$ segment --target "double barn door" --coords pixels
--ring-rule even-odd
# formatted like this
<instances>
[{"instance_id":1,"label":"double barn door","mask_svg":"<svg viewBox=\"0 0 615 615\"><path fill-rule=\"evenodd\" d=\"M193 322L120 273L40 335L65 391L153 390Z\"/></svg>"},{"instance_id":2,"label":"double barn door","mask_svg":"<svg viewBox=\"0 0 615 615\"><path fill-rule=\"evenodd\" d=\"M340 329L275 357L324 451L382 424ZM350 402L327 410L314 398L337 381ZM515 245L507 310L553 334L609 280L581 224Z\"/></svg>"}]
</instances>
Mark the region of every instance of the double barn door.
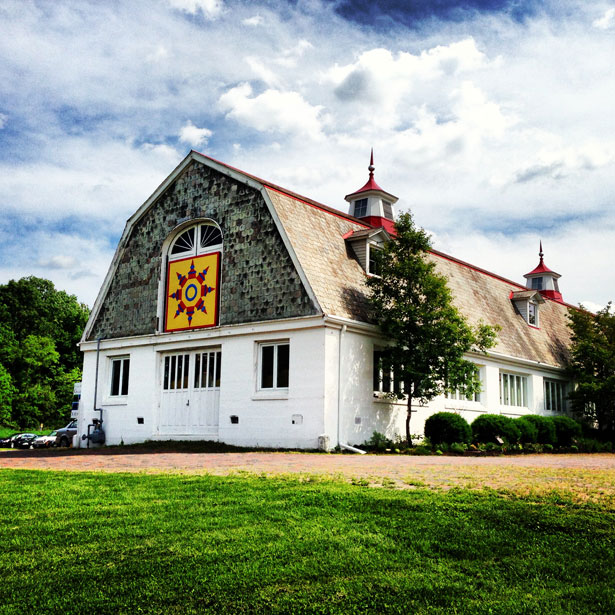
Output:
<instances>
[{"instance_id":1,"label":"double barn door","mask_svg":"<svg viewBox=\"0 0 615 615\"><path fill-rule=\"evenodd\" d=\"M159 425L160 435L218 436L221 363L221 351L217 349L202 349L198 351L183 352L162 355L162 384Z\"/></svg>"}]
</instances>

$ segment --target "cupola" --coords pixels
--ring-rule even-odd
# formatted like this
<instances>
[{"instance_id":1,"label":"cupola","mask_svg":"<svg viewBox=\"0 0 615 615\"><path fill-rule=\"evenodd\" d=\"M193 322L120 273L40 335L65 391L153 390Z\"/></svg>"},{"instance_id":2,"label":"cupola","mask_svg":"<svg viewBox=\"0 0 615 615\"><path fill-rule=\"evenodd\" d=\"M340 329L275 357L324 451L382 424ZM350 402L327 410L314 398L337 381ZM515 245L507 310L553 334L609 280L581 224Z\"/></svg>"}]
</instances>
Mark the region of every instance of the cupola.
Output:
<instances>
[{"instance_id":1,"label":"cupola","mask_svg":"<svg viewBox=\"0 0 615 615\"><path fill-rule=\"evenodd\" d=\"M360 219L375 228L382 227L391 234L395 234L394 223L395 216L393 206L398 200L398 198L382 189L374 180L373 148L370 155L369 173L369 178L366 184L358 190L345 196L345 200L349 202L350 206L350 215Z\"/></svg>"},{"instance_id":2,"label":"cupola","mask_svg":"<svg viewBox=\"0 0 615 615\"><path fill-rule=\"evenodd\" d=\"M542 244L540 240L539 257L539 265L533 270L523 276L527 279L526 286L529 289L536 290L543 296L559 302L563 301L562 295L559 290L558 281L561 275L549 269L544 262Z\"/></svg>"}]
</instances>

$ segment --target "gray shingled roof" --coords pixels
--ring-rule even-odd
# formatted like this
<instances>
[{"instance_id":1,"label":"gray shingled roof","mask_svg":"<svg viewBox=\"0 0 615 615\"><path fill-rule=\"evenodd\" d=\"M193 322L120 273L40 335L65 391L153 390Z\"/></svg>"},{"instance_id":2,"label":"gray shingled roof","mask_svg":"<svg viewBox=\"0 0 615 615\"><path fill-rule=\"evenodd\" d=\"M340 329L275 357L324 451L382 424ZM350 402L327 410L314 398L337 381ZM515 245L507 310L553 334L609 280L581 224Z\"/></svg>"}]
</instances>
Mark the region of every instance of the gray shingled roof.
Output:
<instances>
[{"instance_id":1,"label":"gray shingled roof","mask_svg":"<svg viewBox=\"0 0 615 615\"><path fill-rule=\"evenodd\" d=\"M456 305L473 325L481 321L501 327L494 352L552 366L560 366L564 363L570 341L570 334L567 324L568 306L547 299L540 307L540 328L530 327L516 309L511 298L511 293L531 292L523 286L434 250L430 256L436 264L437 270L447 278ZM368 321L367 289L365 283L365 273L347 246L343 236L350 232L365 231L366 227L342 214L337 215L282 192L266 187L267 191L307 278L325 313L358 321Z\"/></svg>"}]
</instances>

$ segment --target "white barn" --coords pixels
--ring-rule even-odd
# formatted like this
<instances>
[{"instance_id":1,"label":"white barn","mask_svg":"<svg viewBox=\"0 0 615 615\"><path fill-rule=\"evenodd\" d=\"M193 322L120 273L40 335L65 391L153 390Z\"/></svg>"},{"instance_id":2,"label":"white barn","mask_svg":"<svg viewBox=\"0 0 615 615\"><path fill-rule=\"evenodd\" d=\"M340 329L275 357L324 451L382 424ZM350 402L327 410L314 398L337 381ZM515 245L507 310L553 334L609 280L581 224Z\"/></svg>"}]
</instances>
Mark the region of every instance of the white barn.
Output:
<instances>
[{"instance_id":1,"label":"white barn","mask_svg":"<svg viewBox=\"0 0 615 615\"><path fill-rule=\"evenodd\" d=\"M377 325L368 318L365 281L373 264L369 254L392 233L396 198L375 183L372 164L366 186L346 197L351 209L348 215L192 151L128 221L83 336L84 367L77 445L102 413L107 444L175 439L216 440L236 445L311 449L361 444L377 430L390 437L404 433L405 405L384 397L392 386L388 375L379 372L377 357L382 344ZM438 398L412 415L412 433L422 433L425 418L438 410L458 411L470 421L486 412L518 416L529 413L552 415L566 411L564 365L570 338L565 318L570 307L562 301L557 274L545 266L541 247L539 266L526 276L526 284L519 284L435 250L429 255L447 278L457 305L472 324L480 320L501 327L497 345L487 353L469 357L479 365L483 391L469 400L455 395Z\"/></svg>"}]
</instances>

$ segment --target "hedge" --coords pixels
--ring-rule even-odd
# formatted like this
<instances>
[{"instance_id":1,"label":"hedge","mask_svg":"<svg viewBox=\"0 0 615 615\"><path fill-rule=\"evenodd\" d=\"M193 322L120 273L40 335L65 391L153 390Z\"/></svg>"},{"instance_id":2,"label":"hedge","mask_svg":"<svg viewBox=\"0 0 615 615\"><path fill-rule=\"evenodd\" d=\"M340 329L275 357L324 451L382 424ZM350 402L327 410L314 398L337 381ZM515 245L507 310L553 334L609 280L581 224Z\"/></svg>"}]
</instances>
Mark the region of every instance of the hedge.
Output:
<instances>
[{"instance_id":1,"label":"hedge","mask_svg":"<svg viewBox=\"0 0 615 615\"><path fill-rule=\"evenodd\" d=\"M432 415L425 421L425 435L434 446L443 443L449 444L458 443L470 443L472 432L470 426L466 420L458 414L449 412L440 412Z\"/></svg>"}]
</instances>

